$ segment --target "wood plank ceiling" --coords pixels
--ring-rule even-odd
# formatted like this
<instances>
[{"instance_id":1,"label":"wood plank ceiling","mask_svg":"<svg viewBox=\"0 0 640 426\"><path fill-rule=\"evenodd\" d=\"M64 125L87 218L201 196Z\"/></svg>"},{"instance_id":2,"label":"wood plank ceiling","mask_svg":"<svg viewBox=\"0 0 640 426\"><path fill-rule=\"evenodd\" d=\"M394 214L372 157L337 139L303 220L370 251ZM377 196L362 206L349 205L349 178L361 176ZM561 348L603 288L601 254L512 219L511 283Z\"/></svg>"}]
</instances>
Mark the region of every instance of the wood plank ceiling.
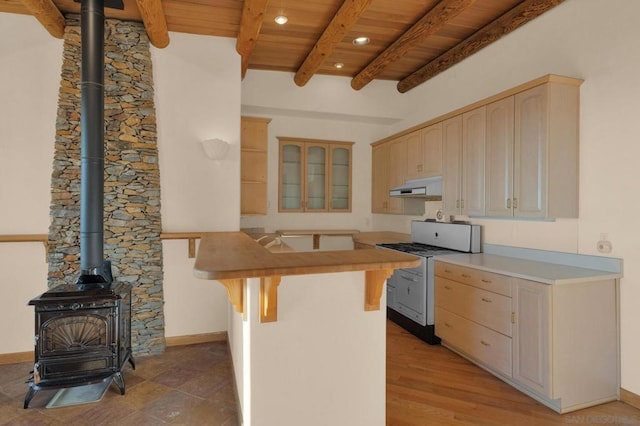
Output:
<instances>
[{"instance_id":1,"label":"wood plank ceiling","mask_svg":"<svg viewBox=\"0 0 640 426\"><path fill-rule=\"evenodd\" d=\"M565 0L174 0L124 0L125 10L105 9L106 17L143 22L153 45L161 49L170 43L170 32L237 38L237 52L242 56L242 77L247 69L280 71L294 73L294 82L302 87L316 74L352 77L352 89L359 90L375 79L398 81L398 90L404 93L452 66ZM55 37L61 38L64 31L64 13L79 13L80 5L72 0L0 0L0 12L31 14ZM354 45L353 40L363 35L371 41L364 45ZM285 15L289 21L283 25L276 24L275 16Z\"/></svg>"}]
</instances>

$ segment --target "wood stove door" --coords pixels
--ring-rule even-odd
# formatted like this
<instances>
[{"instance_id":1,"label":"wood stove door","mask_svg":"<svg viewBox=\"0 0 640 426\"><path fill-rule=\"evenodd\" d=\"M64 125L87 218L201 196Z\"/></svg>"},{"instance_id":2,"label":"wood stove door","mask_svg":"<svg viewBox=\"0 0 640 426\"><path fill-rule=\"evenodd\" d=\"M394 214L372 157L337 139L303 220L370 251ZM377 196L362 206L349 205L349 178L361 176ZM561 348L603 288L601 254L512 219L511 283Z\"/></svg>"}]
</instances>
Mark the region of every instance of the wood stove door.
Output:
<instances>
[{"instance_id":1,"label":"wood stove door","mask_svg":"<svg viewBox=\"0 0 640 426\"><path fill-rule=\"evenodd\" d=\"M69 310L50 312L37 312L38 331L36 347L38 370L40 380L73 378L88 373L92 375L110 374L119 367L116 363L115 323L112 319L115 318L115 307L108 308Z\"/></svg>"}]
</instances>

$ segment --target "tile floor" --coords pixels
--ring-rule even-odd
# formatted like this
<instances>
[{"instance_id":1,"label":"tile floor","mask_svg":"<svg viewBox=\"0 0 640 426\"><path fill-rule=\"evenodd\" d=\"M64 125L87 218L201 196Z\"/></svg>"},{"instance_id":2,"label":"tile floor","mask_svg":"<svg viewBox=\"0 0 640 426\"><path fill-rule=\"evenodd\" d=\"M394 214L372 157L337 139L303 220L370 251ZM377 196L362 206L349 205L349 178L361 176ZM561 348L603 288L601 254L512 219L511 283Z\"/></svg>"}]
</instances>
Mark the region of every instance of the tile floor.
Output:
<instances>
[{"instance_id":1,"label":"tile floor","mask_svg":"<svg viewBox=\"0 0 640 426\"><path fill-rule=\"evenodd\" d=\"M30 363L0 365L0 425L138 425L160 425L164 424L232 426L238 424L231 363L226 342L219 342L167 348L165 354L157 356L137 357L135 372L128 364L125 370L126 394L121 396L116 385L112 383L101 402L50 409L44 408L56 391L52 390L42 390L37 393L27 410L22 409L27 387L25 383L32 368Z\"/></svg>"}]
</instances>

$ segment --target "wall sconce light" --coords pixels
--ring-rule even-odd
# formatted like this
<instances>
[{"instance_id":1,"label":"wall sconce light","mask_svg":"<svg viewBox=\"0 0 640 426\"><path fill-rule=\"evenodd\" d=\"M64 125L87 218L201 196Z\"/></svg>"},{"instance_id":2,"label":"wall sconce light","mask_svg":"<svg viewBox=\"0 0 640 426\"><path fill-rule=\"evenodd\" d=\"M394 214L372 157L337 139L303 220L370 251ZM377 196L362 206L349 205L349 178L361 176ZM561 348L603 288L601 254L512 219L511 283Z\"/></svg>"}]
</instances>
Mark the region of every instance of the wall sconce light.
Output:
<instances>
[{"instance_id":1,"label":"wall sconce light","mask_svg":"<svg viewBox=\"0 0 640 426\"><path fill-rule=\"evenodd\" d=\"M201 142L206 157L217 162L226 158L229 148L229 143L220 139L217 138L205 140Z\"/></svg>"}]
</instances>

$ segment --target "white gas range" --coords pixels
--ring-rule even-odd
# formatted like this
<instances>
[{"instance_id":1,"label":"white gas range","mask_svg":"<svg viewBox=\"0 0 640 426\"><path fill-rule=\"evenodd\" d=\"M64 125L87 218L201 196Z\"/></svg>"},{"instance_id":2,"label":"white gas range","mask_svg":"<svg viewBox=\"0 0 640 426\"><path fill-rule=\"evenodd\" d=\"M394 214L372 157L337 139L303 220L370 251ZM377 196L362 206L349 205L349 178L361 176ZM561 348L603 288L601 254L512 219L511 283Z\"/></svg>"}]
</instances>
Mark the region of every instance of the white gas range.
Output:
<instances>
[{"instance_id":1,"label":"white gas range","mask_svg":"<svg viewBox=\"0 0 640 426\"><path fill-rule=\"evenodd\" d=\"M434 256L439 256L464 252L476 253L480 251L480 226L462 223L443 223L432 221L412 221L411 230L412 243L378 244L377 247L400 251L412 254L422 258L420 265L414 268L398 269L387 281L387 317L393 321L430 344L438 344L441 340L434 334Z\"/></svg>"}]
</instances>

